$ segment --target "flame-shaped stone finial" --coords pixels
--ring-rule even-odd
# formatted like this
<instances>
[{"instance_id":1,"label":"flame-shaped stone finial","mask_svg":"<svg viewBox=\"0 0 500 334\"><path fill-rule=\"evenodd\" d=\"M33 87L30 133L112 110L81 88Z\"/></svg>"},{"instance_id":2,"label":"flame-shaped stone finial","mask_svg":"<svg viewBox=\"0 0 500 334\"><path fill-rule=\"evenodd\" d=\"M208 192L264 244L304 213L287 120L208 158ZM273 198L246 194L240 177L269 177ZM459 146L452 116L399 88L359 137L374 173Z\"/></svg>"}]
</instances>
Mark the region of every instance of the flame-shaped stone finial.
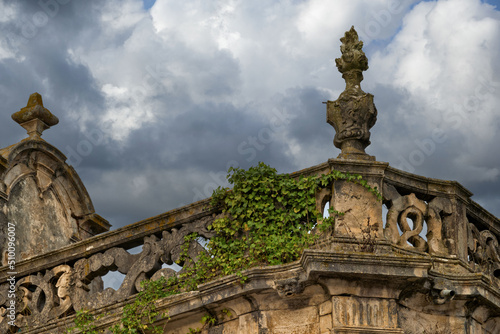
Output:
<instances>
[{"instance_id":1,"label":"flame-shaped stone finial","mask_svg":"<svg viewBox=\"0 0 500 334\"><path fill-rule=\"evenodd\" d=\"M41 135L43 131L59 123L59 119L55 116L47 109L43 105L42 96L38 93L34 93L30 95L27 106L12 115L12 119L18 123L27 130L30 139L41 139Z\"/></svg>"},{"instance_id":2,"label":"flame-shaped stone finial","mask_svg":"<svg viewBox=\"0 0 500 334\"><path fill-rule=\"evenodd\" d=\"M377 111L373 101L373 95L363 92L360 86L363 76L362 72L368 69L368 61L366 56L362 50L363 42L359 41L357 33L353 27L340 39L342 43L341 48L342 56L336 59L336 65L339 71L346 82L346 87L337 100L327 102L327 122L335 128L336 133L334 139L334 145L342 150L338 158L343 159L374 160L376 158L365 153L365 149L370 143L370 134L369 129L376 123Z\"/></svg>"}]
</instances>

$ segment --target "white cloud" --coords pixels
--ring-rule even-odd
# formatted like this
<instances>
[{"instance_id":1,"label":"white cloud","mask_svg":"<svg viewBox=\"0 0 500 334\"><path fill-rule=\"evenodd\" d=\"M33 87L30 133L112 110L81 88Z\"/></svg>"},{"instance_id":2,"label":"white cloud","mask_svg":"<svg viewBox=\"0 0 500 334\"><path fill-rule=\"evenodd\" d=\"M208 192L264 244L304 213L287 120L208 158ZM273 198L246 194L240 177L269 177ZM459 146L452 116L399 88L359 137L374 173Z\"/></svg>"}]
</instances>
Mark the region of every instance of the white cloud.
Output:
<instances>
[{"instance_id":1,"label":"white cloud","mask_svg":"<svg viewBox=\"0 0 500 334\"><path fill-rule=\"evenodd\" d=\"M1 2L0 0L0 4L2 8L2 10L0 12L0 23L3 22L7 22L13 19L16 13L16 11L14 7L11 3L6 2L3 0Z\"/></svg>"},{"instance_id":2,"label":"white cloud","mask_svg":"<svg viewBox=\"0 0 500 334\"><path fill-rule=\"evenodd\" d=\"M0 60L10 58L15 58L16 56L12 49L11 45L13 41L12 40L13 36L12 32L8 31L3 31L2 33L4 36L0 40ZM15 16L17 12L15 7L12 3L7 3L3 0L0 0L0 23L6 23L10 21L15 19Z\"/></svg>"},{"instance_id":3,"label":"white cloud","mask_svg":"<svg viewBox=\"0 0 500 334\"><path fill-rule=\"evenodd\" d=\"M500 18L497 11L477 0L442 0L420 3L406 16L401 30L387 48L376 53L371 60L372 76L378 83L406 90L409 94L409 99L400 113L406 115L409 126L423 126L427 133L437 127L442 127L447 131L457 131L467 138L472 148L482 142L492 140L499 117L494 106L500 104L500 83L493 78L499 78L498 67L493 66L500 56ZM411 109L420 111L412 114Z\"/></svg>"},{"instance_id":4,"label":"white cloud","mask_svg":"<svg viewBox=\"0 0 500 334\"><path fill-rule=\"evenodd\" d=\"M134 28L144 17L145 13L141 2L137 1L121 1L117 2L111 1L106 1L98 4L102 7L100 20L103 22L107 29L103 32L115 31Z\"/></svg>"},{"instance_id":5,"label":"white cloud","mask_svg":"<svg viewBox=\"0 0 500 334\"><path fill-rule=\"evenodd\" d=\"M226 1L204 1L200 0L190 1L160 0L151 8L151 15L154 26L157 32L167 41L173 38L186 44L189 48L199 52L208 52L216 46L218 27L213 24L217 19L221 20L230 11L231 5Z\"/></svg>"},{"instance_id":6,"label":"white cloud","mask_svg":"<svg viewBox=\"0 0 500 334\"><path fill-rule=\"evenodd\" d=\"M106 208L112 196L139 188L147 196L132 198L133 208L145 206L144 212L161 212L164 208L154 196L166 203L189 203L193 198L193 188L203 189L206 175L199 171L223 169L227 161L249 162L238 150L238 145L271 124L274 109L285 111L288 124L274 132L273 141L260 150L252 163L264 156L266 162L289 170L310 165L339 155L332 143L334 132L325 121L324 99L337 99L345 84L333 60L340 56L340 38L353 24L364 42L370 65L362 88L374 94L380 116L368 152L392 163L416 149L415 140L427 138L437 126L446 132L448 141L439 145L414 172L432 177L433 168L471 182L498 182L498 160L494 145L500 124L499 116L495 112L500 102L499 12L478 0L428 1L404 0L284 0L280 1L246 0L158 0L148 12L139 0L72 1L61 7L57 15L36 31L36 38L27 43L22 38L12 45L0 44L0 97L9 103L8 110L18 110L18 100L25 104L28 93L41 89L48 107L64 121L70 119L85 133L86 126L99 126L109 140L84 161L80 167L105 165L106 170L97 172L88 183L89 189ZM15 2L15 13L1 0L0 27L16 32L22 20L41 10L36 2ZM118 212L128 199L121 197L108 207ZM145 171L148 179L160 174L161 183L135 177ZM131 162L118 154L123 152L136 159ZM0 123L11 124L6 113ZM196 166L192 176L185 166ZM62 141L54 145L64 148L67 144ZM179 172L162 172L171 168Z\"/></svg>"},{"instance_id":7,"label":"white cloud","mask_svg":"<svg viewBox=\"0 0 500 334\"><path fill-rule=\"evenodd\" d=\"M103 45L108 38L112 45L117 35L128 33L123 42L108 49L81 50L80 56L91 70L106 97L107 111L102 117L103 126L109 126L114 139L125 141L129 133L154 120L159 112L173 116L185 111L181 108L159 105L153 101L164 94L181 92L194 103L226 102L241 106L251 103L264 107L250 110L268 118L273 105L273 97L297 85L310 85L331 93L334 100L344 86L332 60L340 55L338 39L353 23L368 49L372 41L392 37L390 43L370 58L370 69L366 86L386 85L405 90L408 98L397 116L413 130L412 136L417 137L437 127L460 133L469 139L470 148L493 138L498 117L493 111L498 102L497 86L493 80L494 64L499 55L499 27L498 12L477 0L446 0L421 2L408 12L408 7L416 1L353 1L329 2L314 0L299 3L288 1L270 4L261 1L247 2L232 0L208 2L199 0L182 2L166 0L156 2L148 15L133 3L123 7L120 15L131 18L130 22L115 22L109 14L102 14L103 29L111 32L100 37L99 45ZM289 135L290 154L295 155L309 151Z\"/></svg>"},{"instance_id":8,"label":"white cloud","mask_svg":"<svg viewBox=\"0 0 500 334\"><path fill-rule=\"evenodd\" d=\"M369 32L373 38L382 38L397 27L402 10L409 3L392 3L388 1L346 1L335 3L313 0L301 3L289 0L270 4L265 1L222 0L210 2L198 0L180 2L171 0L156 1L149 13L142 10L140 2L129 0L118 6L112 1L99 10L101 27L95 31L93 38L87 39L87 45L71 49L71 58L87 65L106 98L107 111L101 116L103 123L112 128L111 135L116 140L125 140L130 132L141 127L142 123L155 121L153 115L159 112L151 101L167 93L176 94L180 91L196 104L211 101L218 103L222 101L242 106L259 101L265 101L295 85L320 86L322 90L340 91L344 84L337 74L333 59L339 55L338 39L353 23L361 26L368 19L376 23L380 32L376 36ZM117 96L105 90L107 84L129 94ZM175 108L162 109L173 116L181 111ZM256 110L263 117L269 117L269 109Z\"/></svg>"}]
</instances>

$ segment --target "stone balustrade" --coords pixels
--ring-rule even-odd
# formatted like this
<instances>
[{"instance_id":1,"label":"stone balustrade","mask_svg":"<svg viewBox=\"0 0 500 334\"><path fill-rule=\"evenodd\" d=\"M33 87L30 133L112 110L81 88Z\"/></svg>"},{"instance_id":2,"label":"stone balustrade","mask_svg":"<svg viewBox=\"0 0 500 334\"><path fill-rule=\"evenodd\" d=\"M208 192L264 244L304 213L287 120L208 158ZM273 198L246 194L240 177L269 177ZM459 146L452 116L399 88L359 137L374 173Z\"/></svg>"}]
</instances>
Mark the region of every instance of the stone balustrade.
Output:
<instances>
[{"instance_id":1,"label":"stone balustrade","mask_svg":"<svg viewBox=\"0 0 500 334\"><path fill-rule=\"evenodd\" d=\"M296 176L327 173L332 169L361 175L373 187L379 189L383 198L382 202L360 185L344 181L335 181L331 188L320 191L317 196L318 208L322 210L327 203L345 214L336 218L334 229L326 232L311 250L306 250L299 262L279 267L249 269L250 283L244 289L253 289L252 281L259 282L259 276L266 275L264 285L284 297L301 293L304 288L325 277L342 275L397 279L427 279L420 288L438 304L447 298L436 292L449 289L456 298L483 298L500 308L500 261L498 241L500 233L500 221L470 199L471 193L456 182L426 178L392 168L386 163L372 161L332 159L327 162L295 173ZM141 289L140 281L177 275L176 271L165 266L175 262L181 265L181 252L186 236L194 232L209 240L214 233L207 229L218 213L204 200L113 231L107 232L48 253L35 256L16 264L16 291L18 291L17 326L30 333L44 332L35 329L48 324L56 328L71 321L75 311L86 309L107 310L128 300ZM0 272L0 311L0 330L5 333L9 329L7 316L8 300L4 292L8 290L9 267L1 267ZM118 271L126 276L118 289L103 289L102 277L111 271ZM188 255L193 261L204 248L194 239L188 247ZM205 286L216 285L230 289L233 278L222 278ZM227 292L221 299L231 299L243 292ZM142 252L131 255L127 250L142 245ZM283 272L296 273L283 279ZM384 305L394 306L395 301L386 301ZM190 305L194 310L201 305Z\"/></svg>"},{"instance_id":2,"label":"stone balustrade","mask_svg":"<svg viewBox=\"0 0 500 334\"><path fill-rule=\"evenodd\" d=\"M159 299L155 303L157 310L170 316L156 321L169 334L201 333L206 334L238 333L243 334L338 334L342 333L439 334L449 333L486 334L500 333L500 220L489 213L471 199L472 193L456 182L426 178L393 168L365 153L377 115L372 95L361 90L362 72L368 69L368 61L354 27L341 39L341 57L336 59L337 66L346 82L346 87L337 100L327 102L327 122L335 128L334 145L342 150L337 159L296 172L293 176L326 174L333 170L359 175L380 193L380 198L359 183L339 180L316 193L316 207L322 213L327 204L336 211L333 227L309 232L320 234L317 242L304 252L298 261L284 265L250 268L243 273L248 279L243 285L238 275L230 275L199 285L196 290ZM0 332L64 333L74 325L75 315L79 310L88 310L99 316L95 323L96 331L105 332L120 320L124 306L133 302L143 281L178 275L186 270L190 262L184 256L196 262L199 254L207 250L198 241L185 237L193 233L208 240L215 235L208 227L220 214L208 199L108 232L109 224L95 213L90 198L73 168L66 164L64 155L41 138L42 132L57 123L57 119L43 106L41 95L34 93L26 106L12 116L27 131L30 138L0 150L0 228L5 232L8 220L16 219L24 227L16 246L24 248L24 253L17 256L15 269L5 266L0 268ZM103 277L114 271L124 274L120 288L103 288ZM208 327L197 330L201 318L207 314L215 321ZM135 255L130 250L137 247L143 248ZM34 208L25 205L31 202L40 203ZM12 290L17 293L13 306ZM176 271L170 266L174 263L179 264ZM46 234L36 233L43 228Z\"/></svg>"}]
</instances>

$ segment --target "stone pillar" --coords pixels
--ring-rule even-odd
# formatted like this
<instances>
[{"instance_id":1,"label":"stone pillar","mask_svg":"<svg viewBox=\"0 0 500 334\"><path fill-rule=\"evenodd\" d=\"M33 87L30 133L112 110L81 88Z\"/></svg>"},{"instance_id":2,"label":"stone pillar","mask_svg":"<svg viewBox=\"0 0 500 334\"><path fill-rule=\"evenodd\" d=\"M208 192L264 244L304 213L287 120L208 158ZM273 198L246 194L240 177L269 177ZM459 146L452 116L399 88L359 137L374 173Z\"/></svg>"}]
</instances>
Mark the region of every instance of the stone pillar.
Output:
<instances>
[{"instance_id":1,"label":"stone pillar","mask_svg":"<svg viewBox=\"0 0 500 334\"><path fill-rule=\"evenodd\" d=\"M347 181L339 180L334 182L332 190L332 196L330 204L335 210L344 214L336 217L334 232L334 237L343 237L351 239L355 239L362 249L360 251L373 251L373 247L376 240L383 239L382 201L378 197L361 185ZM387 163L371 161L357 161L338 159L332 159L328 161L331 169L353 174L361 175L363 180L367 182L372 188L382 191L383 178L385 170L388 167Z\"/></svg>"}]
</instances>

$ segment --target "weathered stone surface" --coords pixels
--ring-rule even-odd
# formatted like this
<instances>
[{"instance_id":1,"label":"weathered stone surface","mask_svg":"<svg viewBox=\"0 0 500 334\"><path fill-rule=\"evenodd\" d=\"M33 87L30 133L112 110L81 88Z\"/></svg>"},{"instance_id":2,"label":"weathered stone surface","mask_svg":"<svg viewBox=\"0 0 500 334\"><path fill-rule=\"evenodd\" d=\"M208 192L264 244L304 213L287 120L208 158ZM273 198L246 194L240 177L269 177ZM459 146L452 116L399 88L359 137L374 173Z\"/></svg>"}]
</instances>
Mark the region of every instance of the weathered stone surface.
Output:
<instances>
[{"instance_id":1,"label":"weathered stone surface","mask_svg":"<svg viewBox=\"0 0 500 334\"><path fill-rule=\"evenodd\" d=\"M470 333L466 328L470 326L465 325L467 322L465 318L435 314L429 314L413 311L402 306L399 310L399 317L403 328L405 328L404 334L424 334L429 333L438 334L461 333Z\"/></svg>"},{"instance_id":2,"label":"weathered stone surface","mask_svg":"<svg viewBox=\"0 0 500 334\"><path fill-rule=\"evenodd\" d=\"M335 128L336 133L334 139L334 145L342 150L338 158L347 159L375 160L375 158L370 156L365 153L365 149L370 143L370 134L369 129L376 123L377 111L373 102L373 95L363 92L360 87L360 83L363 79L362 72L368 69L368 61L362 49L363 42L359 40L357 34L353 26L341 40L342 44L341 47L342 57L336 59L336 64L346 82L346 87L337 100L327 102L327 122Z\"/></svg>"},{"instance_id":3,"label":"weathered stone surface","mask_svg":"<svg viewBox=\"0 0 500 334\"><path fill-rule=\"evenodd\" d=\"M19 249L19 260L27 258L35 254L40 254L50 250L59 248L66 245L73 235L79 234L76 223L59 226L60 222L67 220L62 206L51 191L44 193L42 197L34 179L28 177L23 179L16 184L10 192L9 210L8 221L15 224L19 229L16 240L16 248Z\"/></svg>"},{"instance_id":4,"label":"weathered stone surface","mask_svg":"<svg viewBox=\"0 0 500 334\"><path fill-rule=\"evenodd\" d=\"M429 179L397 172L385 164L363 161L333 160L309 169L303 173L324 173L334 166L341 170L360 173L383 191L384 202L374 201L369 204L379 211L384 203L389 207L385 230L392 233L387 239L380 229L373 230L373 252L367 252L359 238L350 238L339 234L319 243L317 249L305 251L300 262L284 266L252 269L244 273L250 279L244 286L238 285L239 277L225 277L199 287L199 291L169 297L157 304L172 318L165 326L168 333L186 333L191 328L201 328L200 318L209 312L218 318L217 324L203 333L424 333L444 332L459 333L495 333L499 325L495 317L500 308L500 286L494 270L498 255L498 236L494 230L483 227L500 223L487 217L487 223L478 220L479 215L457 215L453 212L454 203L465 203L466 193L455 183ZM139 289L139 282L145 279L177 274L161 265L180 261L179 253L186 235L195 231L209 239L212 235L206 227L214 218L214 212L203 210L207 202L200 202L125 228L92 238L45 255L48 259L57 253L52 262L44 262L44 256L37 259L45 265L45 269L21 275L16 286L21 295L20 311L31 309L31 315L18 315L19 325L34 328L26 333L58 333L68 312L88 307L110 313L102 321L103 329L119 319L114 315ZM394 216L396 223L408 207L422 217L422 224L429 229L423 237L426 247L417 247L399 242L407 230L394 229ZM349 209L348 204L364 208L357 211L362 217L370 217L368 207L360 205L372 193L354 187L342 194L334 189L328 195L338 210L335 195L344 200L344 208ZM127 276L117 292L111 289L103 290L100 278L111 270L118 270ZM437 252L432 240L455 237L461 224L468 232L465 239L457 239L454 244L443 240L445 252ZM189 246L189 257L195 261L202 247L195 243ZM143 252L131 256L125 249L143 243ZM462 261L456 256L465 246L470 257L470 261ZM231 311L232 317L224 319L219 313L224 307ZM5 305L7 298L0 293L0 305ZM33 259L28 259L18 264L22 268ZM422 326L414 326L414 319L421 321ZM68 258L73 258L70 265L65 263ZM479 212L475 203L472 212ZM7 291L4 282L0 290ZM4 317L0 326L6 326Z\"/></svg>"},{"instance_id":5,"label":"weathered stone surface","mask_svg":"<svg viewBox=\"0 0 500 334\"><path fill-rule=\"evenodd\" d=\"M326 334L326 333L330 334L333 327L332 320L332 316L331 314L327 314L327 315L320 316L320 334Z\"/></svg>"},{"instance_id":6,"label":"weathered stone surface","mask_svg":"<svg viewBox=\"0 0 500 334\"><path fill-rule=\"evenodd\" d=\"M12 119L18 123L27 130L30 139L39 139L43 131L59 123L59 119L55 116L47 109L43 105L41 94L33 93L29 98L27 106L12 115Z\"/></svg>"},{"instance_id":7,"label":"weathered stone surface","mask_svg":"<svg viewBox=\"0 0 500 334\"><path fill-rule=\"evenodd\" d=\"M398 329L398 321L397 304L395 300L378 298L363 298L351 296L335 296L332 298L333 312L332 310L334 327L347 328L366 328L367 330L371 328L386 329Z\"/></svg>"},{"instance_id":8,"label":"weathered stone surface","mask_svg":"<svg viewBox=\"0 0 500 334\"><path fill-rule=\"evenodd\" d=\"M327 301L321 304L320 304L319 308L319 312L320 316L321 316L333 313L332 312L332 302L329 300L327 300Z\"/></svg>"},{"instance_id":9,"label":"weathered stone surface","mask_svg":"<svg viewBox=\"0 0 500 334\"><path fill-rule=\"evenodd\" d=\"M292 174L296 177L329 173L333 169L346 173L361 175L370 186L380 191L382 200L357 182L335 181L331 187L316 192L316 208L321 212L327 204L340 212L333 227L324 232L319 227L310 232L319 234L318 242L302 252L301 260L283 265L251 268L242 273L248 280L241 285L241 277L233 274L200 284L195 291L189 291L157 300L158 311L171 317L155 321L166 333L183 334L195 331L204 334L353 334L440 334L496 334L500 332L500 221L470 199L472 194L456 182L431 179L395 169L367 155L364 150L369 143L369 130L377 118L372 96L362 91L359 85L368 64L356 32L352 28L342 40L342 56L336 63L346 82L346 89L336 102L328 102L328 121L336 128L335 145L343 150L339 157ZM95 324L103 333L119 321L125 306L133 302L143 280L177 276L198 260L205 248L195 240L187 242L185 237L194 233L210 240L215 235L208 227L220 213L205 200L99 235L110 227L107 222L95 213L89 197L74 170L66 164L64 155L39 137L44 130L58 121L44 106L39 95L33 94L26 108L13 115L28 131L30 137L19 143L0 150L0 243L3 265L9 259L5 246L9 234L8 221L18 225L16 247L22 251L17 255L16 274L6 266L0 268L0 332L47 333L63 333L74 324L76 311L90 309L100 316ZM125 275L120 287L103 289L103 277L111 271L117 271ZM13 285L16 292L15 326L9 325L11 298L7 293ZM203 326L200 321L206 315L214 318L212 326ZM128 249L142 245L140 254L130 254ZM164 267L174 263L182 266L179 271ZM382 216L384 206L388 214Z\"/></svg>"},{"instance_id":10,"label":"weathered stone surface","mask_svg":"<svg viewBox=\"0 0 500 334\"><path fill-rule=\"evenodd\" d=\"M374 241L383 237L383 230L382 207L380 200L366 188L356 183L339 180L334 182L333 186L330 192L329 206L344 214L337 215L333 235L339 237L343 237L357 239L360 251L374 252ZM366 182L374 189L382 190L383 186L383 177L387 164L378 162L362 161L355 161L346 164L344 159L331 159L329 162L331 170L338 170L345 173L361 175Z\"/></svg>"},{"instance_id":11,"label":"weathered stone surface","mask_svg":"<svg viewBox=\"0 0 500 334\"><path fill-rule=\"evenodd\" d=\"M22 142L10 150L8 167L2 175L2 180L8 200L4 202L3 209L4 217L2 224L9 222L16 225L16 249L20 251L16 252L16 260L26 259L35 255L60 248L75 241L84 239L109 229L109 224L103 219L96 215L91 201L83 185L73 169L64 162L66 158L55 148L43 141L30 140ZM3 259L5 262L5 250L2 250Z\"/></svg>"},{"instance_id":12,"label":"weathered stone surface","mask_svg":"<svg viewBox=\"0 0 500 334\"><path fill-rule=\"evenodd\" d=\"M253 314L245 314L239 317L239 325L237 334L238 333L259 333L259 325L257 321L257 315L252 313Z\"/></svg>"},{"instance_id":13,"label":"weathered stone surface","mask_svg":"<svg viewBox=\"0 0 500 334\"><path fill-rule=\"evenodd\" d=\"M442 217L452 214L450 201L445 198L435 198L428 204L423 201L418 199L413 193L405 196L400 196L397 192L395 188L389 185L385 185L384 192L387 196L386 198L390 204L390 208L387 214L387 224L384 231L386 238L402 247L408 248L413 247L420 251L425 251L431 254L444 255L448 253L442 238ZM420 235L425 227L426 232L426 240ZM407 221L411 219L413 223L411 228ZM402 231L401 236L399 231Z\"/></svg>"},{"instance_id":14,"label":"weathered stone surface","mask_svg":"<svg viewBox=\"0 0 500 334\"><path fill-rule=\"evenodd\" d=\"M26 107L13 114L12 118L28 131L29 137L16 144L0 150L1 159L0 178L0 230L6 231L8 222L15 225L15 260L18 261L60 248L78 240L82 240L110 229L109 223L95 213L90 197L74 169L65 163L66 157L58 150L40 138L42 131L58 123L58 119L43 106L42 98L37 92L30 96ZM1 242L0 247L2 265L7 263L7 242Z\"/></svg>"},{"instance_id":15,"label":"weathered stone surface","mask_svg":"<svg viewBox=\"0 0 500 334\"><path fill-rule=\"evenodd\" d=\"M289 333L304 334L317 333L319 329L319 316L317 307L312 306L310 307L302 308L294 310L271 310L263 312L263 321L264 327L268 329L270 333L275 333L280 334Z\"/></svg>"},{"instance_id":16,"label":"weathered stone surface","mask_svg":"<svg viewBox=\"0 0 500 334\"><path fill-rule=\"evenodd\" d=\"M335 236L343 236L358 239L360 243L360 250L369 252L373 251L375 240L382 236L383 223L382 220L382 208L378 199L366 189L360 185L344 181L336 181L333 187L332 206L338 211L343 214L336 217L334 232Z\"/></svg>"},{"instance_id":17,"label":"weathered stone surface","mask_svg":"<svg viewBox=\"0 0 500 334\"><path fill-rule=\"evenodd\" d=\"M486 272L495 277L500 279L500 250L497 237L491 231L487 230L479 231L478 227L472 223L468 223L468 241L467 248L469 256L469 263L474 270Z\"/></svg>"}]
</instances>

